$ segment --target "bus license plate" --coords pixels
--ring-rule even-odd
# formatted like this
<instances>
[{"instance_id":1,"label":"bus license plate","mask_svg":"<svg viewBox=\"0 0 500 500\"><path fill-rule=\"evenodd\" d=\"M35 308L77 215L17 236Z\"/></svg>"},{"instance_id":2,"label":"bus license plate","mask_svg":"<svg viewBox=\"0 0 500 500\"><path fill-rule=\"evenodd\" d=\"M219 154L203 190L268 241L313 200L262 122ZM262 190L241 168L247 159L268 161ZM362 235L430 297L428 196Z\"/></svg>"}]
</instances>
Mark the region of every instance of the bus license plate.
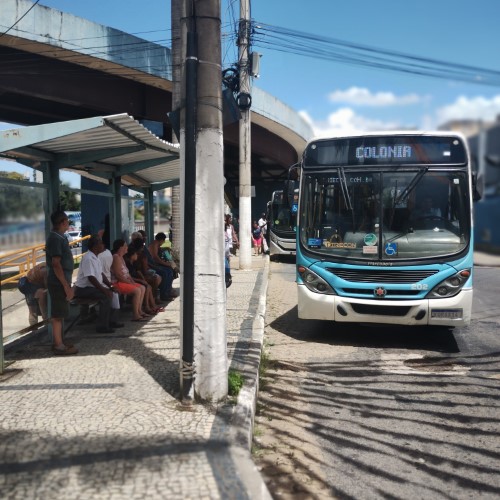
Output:
<instances>
[{"instance_id":1,"label":"bus license plate","mask_svg":"<svg viewBox=\"0 0 500 500\"><path fill-rule=\"evenodd\" d=\"M457 319L462 319L463 315L463 309L432 309L431 312L431 318L436 318Z\"/></svg>"}]
</instances>

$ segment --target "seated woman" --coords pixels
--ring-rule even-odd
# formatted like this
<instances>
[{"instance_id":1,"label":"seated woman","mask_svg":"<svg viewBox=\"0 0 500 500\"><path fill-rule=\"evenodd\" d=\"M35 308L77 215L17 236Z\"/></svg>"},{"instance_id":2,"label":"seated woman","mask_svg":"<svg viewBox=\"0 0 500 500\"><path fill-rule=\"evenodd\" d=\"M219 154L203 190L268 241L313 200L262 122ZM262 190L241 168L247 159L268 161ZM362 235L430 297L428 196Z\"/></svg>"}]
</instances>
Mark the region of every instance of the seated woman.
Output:
<instances>
[{"instance_id":1,"label":"seated woman","mask_svg":"<svg viewBox=\"0 0 500 500\"><path fill-rule=\"evenodd\" d=\"M134 281L129 272L123 257L127 251L127 243L122 239L118 239L113 242L113 246L111 251L113 255L113 261L111 267L111 281L114 287L120 294L132 296L132 302L133 314L132 321L146 321L148 316L142 309L142 304L144 300L145 290L144 286Z\"/></svg>"},{"instance_id":2,"label":"seated woman","mask_svg":"<svg viewBox=\"0 0 500 500\"><path fill-rule=\"evenodd\" d=\"M153 242L148 246L149 258L148 256L149 265L154 268L156 272L162 276L162 282L160 288L160 300L165 301L169 301L174 299L179 296L178 290L172 290L172 283L175 276L176 265L175 262L168 262L162 259L161 246L166 242L166 235L162 232L157 233Z\"/></svg>"},{"instance_id":3,"label":"seated woman","mask_svg":"<svg viewBox=\"0 0 500 500\"><path fill-rule=\"evenodd\" d=\"M135 264L138 258L138 253L134 245L130 244L128 247L127 252L123 257L132 278L135 282L145 286L145 292L143 302L143 308L146 314L153 315L158 313L164 311L164 308L157 308L155 300L152 292L152 288L144 278L144 275L135 269Z\"/></svg>"},{"instance_id":4,"label":"seated woman","mask_svg":"<svg viewBox=\"0 0 500 500\"><path fill-rule=\"evenodd\" d=\"M147 257L144 251L144 241L140 236L132 239L131 243L137 252L137 259L134 263L134 267L139 277L147 282L152 287L152 294L155 299L156 306L161 303L158 297L158 293L162 277L158 274L149 265Z\"/></svg>"}]
</instances>

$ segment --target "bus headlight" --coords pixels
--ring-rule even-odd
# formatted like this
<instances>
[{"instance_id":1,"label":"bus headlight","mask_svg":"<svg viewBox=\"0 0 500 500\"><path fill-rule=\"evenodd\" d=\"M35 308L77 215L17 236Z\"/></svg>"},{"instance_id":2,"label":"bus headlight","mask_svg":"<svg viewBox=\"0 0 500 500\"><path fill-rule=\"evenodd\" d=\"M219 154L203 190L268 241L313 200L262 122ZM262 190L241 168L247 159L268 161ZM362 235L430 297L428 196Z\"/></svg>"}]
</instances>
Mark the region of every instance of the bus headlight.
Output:
<instances>
[{"instance_id":1,"label":"bus headlight","mask_svg":"<svg viewBox=\"0 0 500 500\"><path fill-rule=\"evenodd\" d=\"M336 294L332 287L322 278L307 268L303 266L298 266L297 269L299 274L307 288L311 291L317 293L325 294L336 295Z\"/></svg>"},{"instance_id":2,"label":"bus headlight","mask_svg":"<svg viewBox=\"0 0 500 500\"><path fill-rule=\"evenodd\" d=\"M444 280L432 289L425 298L445 298L452 297L458 294L461 290L469 278L471 274L471 269L465 269L461 271Z\"/></svg>"}]
</instances>

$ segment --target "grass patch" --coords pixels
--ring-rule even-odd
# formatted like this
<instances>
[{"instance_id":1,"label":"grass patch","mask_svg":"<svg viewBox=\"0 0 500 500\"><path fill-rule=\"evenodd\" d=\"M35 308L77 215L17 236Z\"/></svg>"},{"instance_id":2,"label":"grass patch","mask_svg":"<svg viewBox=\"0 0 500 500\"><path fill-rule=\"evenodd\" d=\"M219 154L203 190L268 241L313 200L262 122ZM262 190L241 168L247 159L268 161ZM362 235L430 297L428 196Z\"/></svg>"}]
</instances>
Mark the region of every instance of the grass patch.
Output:
<instances>
[{"instance_id":1,"label":"grass patch","mask_svg":"<svg viewBox=\"0 0 500 500\"><path fill-rule=\"evenodd\" d=\"M259 376L260 378L264 377L269 367L270 361L269 353L268 352L265 345L264 344L262 351L261 350L261 355L259 367Z\"/></svg>"},{"instance_id":2,"label":"grass patch","mask_svg":"<svg viewBox=\"0 0 500 500\"><path fill-rule=\"evenodd\" d=\"M233 397L237 397L242 387L244 382L244 378L242 374L235 370L229 370L228 375L228 394Z\"/></svg>"},{"instance_id":3,"label":"grass patch","mask_svg":"<svg viewBox=\"0 0 500 500\"><path fill-rule=\"evenodd\" d=\"M259 390L265 390L268 382L266 376L268 370L272 362L270 359L269 353L265 344L262 349L261 354L259 368Z\"/></svg>"}]
</instances>

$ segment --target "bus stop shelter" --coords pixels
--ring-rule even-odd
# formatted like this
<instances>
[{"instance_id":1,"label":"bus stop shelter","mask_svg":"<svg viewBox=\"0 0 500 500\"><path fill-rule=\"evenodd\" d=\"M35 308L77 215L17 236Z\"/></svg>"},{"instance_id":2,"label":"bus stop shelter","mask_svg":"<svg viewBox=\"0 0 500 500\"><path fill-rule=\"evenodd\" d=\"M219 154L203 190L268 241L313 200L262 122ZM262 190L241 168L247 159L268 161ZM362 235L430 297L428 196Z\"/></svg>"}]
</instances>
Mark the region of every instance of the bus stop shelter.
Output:
<instances>
[{"instance_id":1,"label":"bus stop shelter","mask_svg":"<svg viewBox=\"0 0 500 500\"><path fill-rule=\"evenodd\" d=\"M0 158L12 160L42 173L44 178L39 182L18 181L4 178L0 179L1 184L30 185L45 191L44 214L46 236L50 230L50 214L59 207L60 199L60 170L65 169L96 182L88 183L99 188L94 190L77 189L83 196L88 195L95 200L104 198L109 221L110 241L123 236L121 198L127 195L129 188L144 195L145 230L153 235L153 192L179 184L180 172L179 147L159 138L128 114L117 114L11 129L0 132ZM98 203L82 204L82 213L100 210ZM3 343L0 337L0 374L3 370ZM0 315L0 336L4 335ZM0 310L2 304L0 291Z\"/></svg>"},{"instance_id":2,"label":"bus stop shelter","mask_svg":"<svg viewBox=\"0 0 500 500\"><path fill-rule=\"evenodd\" d=\"M64 169L101 183L105 188L98 194L110 197L110 240L122 236L121 208L121 199L124 188L130 188L144 195L145 217L145 227L149 234L153 234L153 192L179 184L180 172L179 147L160 139L132 117L126 114L109 115L0 131L0 157L13 160L43 173L43 185L47 191L46 232L50 229L49 215L59 206L60 169ZM89 211L93 207L84 207Z\"/></svg>"}]
</instances>

